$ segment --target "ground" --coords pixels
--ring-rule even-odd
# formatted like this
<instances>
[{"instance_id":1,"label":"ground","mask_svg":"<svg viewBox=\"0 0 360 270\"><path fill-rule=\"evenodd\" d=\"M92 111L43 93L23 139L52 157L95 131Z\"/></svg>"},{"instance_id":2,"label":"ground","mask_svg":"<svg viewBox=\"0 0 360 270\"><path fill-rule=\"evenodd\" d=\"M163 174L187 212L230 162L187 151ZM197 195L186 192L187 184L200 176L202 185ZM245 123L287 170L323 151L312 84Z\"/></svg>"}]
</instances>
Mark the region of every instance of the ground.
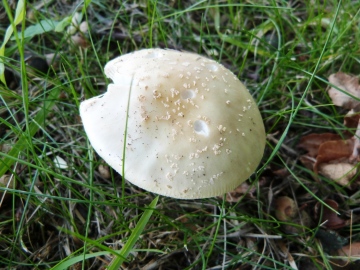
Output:
<instances>
[{"instance_id":1,"label":"ground","mask_svg":"<svg viewBox=\"0 0 360 270\"><path fill-rule=\"evenodd\" d=\"M356 148L358 116L345 117L351 108L356 116L359 89L356 76L360 73L359 1L160 1L47 1L3 1L0 7L0 33L2 45L0 53L0 269L132 269L356 269L360 246L359 224L358 157L352 151ZM93 150L84 131L79 113L79 103L85 99L104 93L110 81L103 73L104 65L116 56L144 48L159 47L194 52L218 61L233 72L247 87L256 101L263 118L267 135L267 143L264 156L256 172L234 191L222 196L198 200L178 200L146 192L122 179L120 174L110 168ZM333 100L328 91L332 87L352 100L350 107ZM352 82L349 90L346 82L340 85L328 79L333 74Z\"/></svg>"}]
</instances>

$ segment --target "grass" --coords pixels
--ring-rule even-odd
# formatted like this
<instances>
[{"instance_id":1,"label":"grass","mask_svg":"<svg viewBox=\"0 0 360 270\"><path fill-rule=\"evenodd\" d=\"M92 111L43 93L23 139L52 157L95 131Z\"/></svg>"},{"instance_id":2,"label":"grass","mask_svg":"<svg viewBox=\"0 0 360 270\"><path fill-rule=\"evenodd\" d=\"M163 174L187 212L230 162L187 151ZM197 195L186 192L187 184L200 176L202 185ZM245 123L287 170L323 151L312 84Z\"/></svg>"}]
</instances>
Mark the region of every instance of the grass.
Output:
<instances>
[{"instance_id":1,"label":"grass","mask_svg":"<svg viewBox=\"0 0 360 270\"><path fill-rule=\"evenodd\" d=\"M124 269L290 269L336 269L340 261L334 259L326 244L335 235L333 243L357 242L360 238L358 220L359 193L324 180L314 181L312 172L305 168L299 160L300 152L296 147L301 136L308 133L342 132L344 111L333 106L326 92L328 75L339 71L359 75L360 69L359 1L247 1L240 4L236 1L89 1L75 4L52 0L44 2L26 1L26 13L19 13L16 30L9 37L0 60L6 65L6 85L0 84L0 176L9 175L17 187L0 187L0 267L7 269L118 269L120 265ZM83 130L78 111L80 101L105 92L109 80L103 75L103 67L107 61L123 53L150 47L174 48L198 53L217 60L236 74L247 86L257 101L269 136L265 155L257 173L248 180L245 193L233 193L234 201L226 197L187 201L177 200L145 192L121 179L120 175L108 168L92 149ZM349 225L331 232L322 228L314 213L316 202L324 203L325 198L340 202L339 214L353 221ZM310 223L277 220L274 201L281 196L289 196L309 215ZM3 1L4 7L0 7L0 37L14 21L16 5L11 1ZM76 24L77 40L67 31L76 12L82 15L81 21L87 22L89 30L82 34ZM60 158L67 163L60 167ZM42 20L48 21L46 30ZM288 227L297 229L289 233Z\"/></svg>"}]
</instances>

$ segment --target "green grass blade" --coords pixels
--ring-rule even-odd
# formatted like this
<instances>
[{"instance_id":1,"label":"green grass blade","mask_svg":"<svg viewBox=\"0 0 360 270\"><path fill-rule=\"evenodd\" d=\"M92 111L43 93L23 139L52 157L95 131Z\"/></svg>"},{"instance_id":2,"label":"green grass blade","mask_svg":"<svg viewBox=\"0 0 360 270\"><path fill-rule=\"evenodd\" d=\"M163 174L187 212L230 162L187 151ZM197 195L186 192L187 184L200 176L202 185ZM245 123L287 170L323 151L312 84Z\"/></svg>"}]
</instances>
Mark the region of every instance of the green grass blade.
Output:
<instances>
[{"instance_id":1,"label":"green grass blade","mask_svg":"<svg viewBox=\"0 0 360 270\"><path fill-rule=\"evenodd\" d=\"M157 196L149 205L149 209L145 210L145 211L130 236L127 242L124 247L120 250L120 255L122 255L114 259L112 263L110 264L108 269L111 270L115 270L119 269L124 261L124 257L125 259L127 257L140 236L144 228L148 222L151 216L158 201L159 197Z\"/></svg>"},{"instance_id":2,"label":"green grass blade","mask_svg":"<svg viewBox=\"0 0 360 270\"><path fill-rule=\"evenodd\" d=\"M15 26L19 24L22 20L24 16L25 10L25 4L24 0L19 0L17 4L15 15L15 17L13 21L13 24L9 25L6 31L3 42L0 48L0 76L0 81L6 84L4 75L5 69L5 67L3 61L1 58L3 58L5 54L5 47L11 36L14 30ZM11 16L11 14L9 6L7 2L8 1L3 0L3 4L9 16Z\"/></svg>"},{"instance_id":3,"label":"green grass blade","mask_svg":"<svg viewBox=\"0 0 360 270\"><path fill-rule=\"evenodd\" d=\"M89 254L83 255L83 254L72 258L52 268L54 270L62 270L67 269L71 266L75 264L84 260L84 259L88 259L96 257L110 254L110 252L106 251L100 251L102 252L97 252Z\"/></svg>"},{"instance_id":4,"label":"green grass blade","mask_svg":"<svg viewBox=\"0 0 360 270\"><path fill-rule=\"evenodd\" d=\"M28 147L29 143L29 134L32 138L41 126L42 127L49 112L56 102L61 90L60 88L55 88L49 93L48 100L43 103L43 109L38 112L29 125L28 133L21 133L18 140L7 155L11 157L4 157L0 162L0 176L4 175L11 167L14 163L19 153Z\"/></svg>"}]
</instances>

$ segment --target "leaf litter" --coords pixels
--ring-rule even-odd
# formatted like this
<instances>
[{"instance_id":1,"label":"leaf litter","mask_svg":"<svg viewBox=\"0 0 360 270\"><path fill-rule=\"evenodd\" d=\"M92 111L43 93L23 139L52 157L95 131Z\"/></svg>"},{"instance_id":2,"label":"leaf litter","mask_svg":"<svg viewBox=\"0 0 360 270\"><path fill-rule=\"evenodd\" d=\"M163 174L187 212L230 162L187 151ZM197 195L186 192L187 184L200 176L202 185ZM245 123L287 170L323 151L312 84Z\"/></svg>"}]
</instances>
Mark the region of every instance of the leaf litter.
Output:
<instances>
[{"instance_id":1,"label":"leaf litter","mask_svg":"<svg viewBox=\"0 0 360 270\"><path fill-rule=\"evenodd\" d=\"M327 185L327 181L333 181L334 185L338 185L345 188L350 196L353 190L357 191L359 184L358 163L360 159L359 155L360 137L360 88L358 78L342 72L329 75L329 82L331 86L328 90L329 97L334 105L341 107L348 112L344 117L344 124L345 130L341 133L328 133L316 134L314 133L302 136L297 146L307 152L299 158L305 167L312 171L314 179L322 185ZM347 196L339 197L333 194L328 194L329 197L336 197L341 202L340 204L334 199L326 198L323 200L326 206L319 202L316 203L313 210L314 218L324 229L320 229L317 234L317 237L324 246L325 251L331 254L341 256L343 261L350 262L360 259L360 242L349 243L338 234L338 230L346 226L352 226L352 220L343 215L340 215L336 212L354 212L346 207L346 200ZM337 266L341 267L345 266L337 260L331 261ZM331 245L326 244L331 241Z\"/></svg>"}]
</instances>

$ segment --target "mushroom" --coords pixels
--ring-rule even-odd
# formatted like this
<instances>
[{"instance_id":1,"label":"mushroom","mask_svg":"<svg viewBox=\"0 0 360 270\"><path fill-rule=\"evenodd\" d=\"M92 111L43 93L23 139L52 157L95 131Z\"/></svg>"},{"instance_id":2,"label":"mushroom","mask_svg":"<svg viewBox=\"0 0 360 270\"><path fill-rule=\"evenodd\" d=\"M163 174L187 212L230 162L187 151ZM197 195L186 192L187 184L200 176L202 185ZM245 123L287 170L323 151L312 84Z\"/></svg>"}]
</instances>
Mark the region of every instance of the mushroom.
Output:
<instances>
[{"instance_id":1,"label":"mushroom","mask_svg":"<svg viewBox=\"0 0 360 270\"><path fill-rule=\"evenodd\" d=\"M108 62L105 68L105 74L113 81L105 94L83 101L80 106L80 113L86 133L95 151L113 168L121 174L124 165L125 179L134 184L148 191L175 198L192 199L211 197L221 195L232 190L246 180L256 169L263 155L266 138L262 118L255 102L246 88L233 73L217 62L193 53L159 49L146 49L123 55Z\"/></svg>"}]
</instances>

